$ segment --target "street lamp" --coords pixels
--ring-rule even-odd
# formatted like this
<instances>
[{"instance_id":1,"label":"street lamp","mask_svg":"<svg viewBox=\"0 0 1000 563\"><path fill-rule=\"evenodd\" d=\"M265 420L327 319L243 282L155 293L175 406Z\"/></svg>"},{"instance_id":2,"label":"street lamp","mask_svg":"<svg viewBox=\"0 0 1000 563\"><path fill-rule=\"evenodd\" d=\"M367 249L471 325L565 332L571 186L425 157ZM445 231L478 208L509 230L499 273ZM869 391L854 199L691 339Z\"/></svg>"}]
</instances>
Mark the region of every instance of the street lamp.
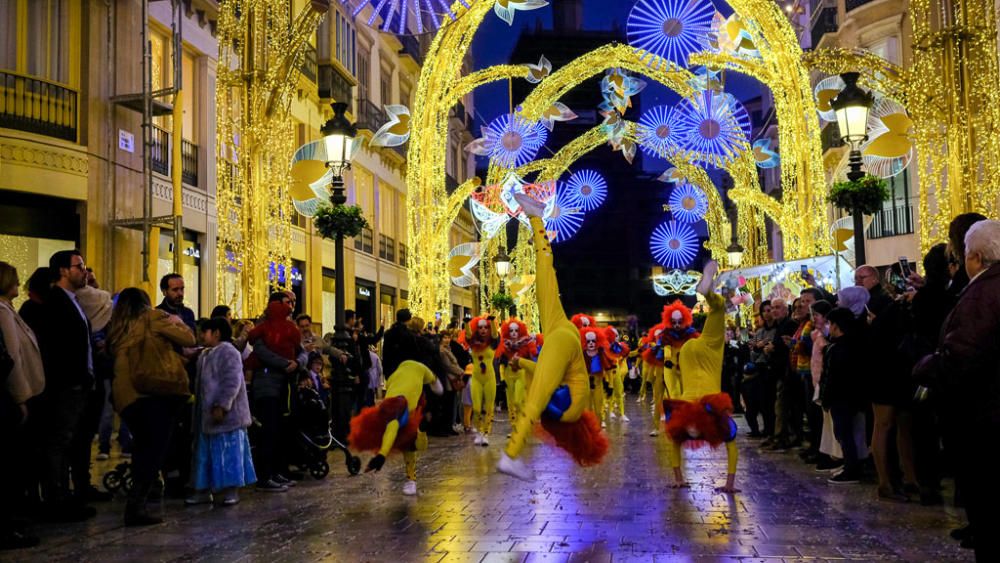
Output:
<instances>
[{"instance_id":1,"label":"street lamp","mask_svg":"<svg viewBox=\"0 0 1000 563\"><path fill-rule=\"evenodd\" d=\"M501 246L497 256L494 257L493 261L496 272L502 283L509 273L511 265L511 260L507 254L506 249Z\"/></svg>"},{"instance_id":2,"label":"street lamp","mask_svg":"<svg viewBox=\"0 0 1000 563\"><path fill-rule=\"evenodd\" d=\"M354 140L357 134L357 129L346 117L347 103L338 102L331 104L334 114L322 127L323 143L326 150L326 165L333 173L330 202L335 206L343 206L347 201L344 186L343 173L350 169ZM336 285L335 290L336 310L335 330L345 324L344 312L345 308L344 251L343 234L337 233L335 244L335 265Z\"/></svg>"},{"instance_id":3,"label":"street lamp","mask_svg":"<svg viewBox=\"0 0 1000 563\"><path fill-rule=\"evenodd\" d=\"M730 268L734 269L739 268L743 258L744 249L735 238L727 248L727 258Z\"/></svg>"},{"instance_id":4,"label":"street lamp","mask_svg":"<svg viewBox=\"0 0 1000 563\"><path fill-rule=\"evenodd\" d=\"M874 102L874 95L856 86L860 73L850 72L840 75L846 86L829 102L835 113L842 140L850 146L848 181L858 181L866 175L862 170L862 158L860 147L868 138L867 131L867 123L870 110ZM854 228L855 264L860 265L866 263L864 233L864 217L860 210L856 208L852 210Z\"/></svg>"}]
</instances>

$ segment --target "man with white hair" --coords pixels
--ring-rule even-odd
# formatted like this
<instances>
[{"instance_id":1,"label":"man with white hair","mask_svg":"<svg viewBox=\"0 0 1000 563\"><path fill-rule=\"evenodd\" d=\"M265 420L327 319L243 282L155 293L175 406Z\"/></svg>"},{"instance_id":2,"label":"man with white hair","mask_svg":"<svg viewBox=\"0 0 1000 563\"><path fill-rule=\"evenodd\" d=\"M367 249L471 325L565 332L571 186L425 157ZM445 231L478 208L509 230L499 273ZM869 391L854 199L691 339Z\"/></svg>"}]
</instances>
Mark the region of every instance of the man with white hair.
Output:
<instances>
[{"instance_id":1,"label":"man with white hair","mask_svg":"<svg viewBox=\"0 0 1000 563\"><path fill-rule=\"evenodd\" d=\"M1000 429L1000 332L1000 221L986 220L974 224L965 235L965 269L971 279L943 326L937 351L920 361L913 372L934 393L942 404L942 422L947 436L952 436L955 443L949 448L958 458L953 465L965 489L966 509L977 561L1000 561L1000 541L994 532L1000 529L1000 514L995 510L1000 502L1000 491L995 484L995 469L987 460L987 451L995 442Z\"/></svg>"}]
</instances>

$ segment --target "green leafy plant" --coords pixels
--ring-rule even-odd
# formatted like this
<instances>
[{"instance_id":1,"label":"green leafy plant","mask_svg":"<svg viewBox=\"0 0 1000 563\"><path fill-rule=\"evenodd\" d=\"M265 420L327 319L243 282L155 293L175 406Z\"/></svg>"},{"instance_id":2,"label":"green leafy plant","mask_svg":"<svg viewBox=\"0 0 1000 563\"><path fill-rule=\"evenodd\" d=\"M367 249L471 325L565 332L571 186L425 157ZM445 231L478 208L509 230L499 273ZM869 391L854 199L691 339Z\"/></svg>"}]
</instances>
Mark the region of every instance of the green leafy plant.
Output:
<instances>
[{"instance_id":1,"label":"green leafy plant","mask_svg":"<svg viewBox=\"0 0 1000 563\"><path fill-rule=\"evenodd\" d=\"M871 215L882 209L883 203L890 195L887 184L883 179L869 175L855 181L838 182L831 187L827 200L838 208L851 213L857 208L861 213Z\"/></svg>"},{"instance_id":2,"label":"green leafy plant","mask_svg":"<svg viewBox=\"0 0 1000 563\"><path fill-rule=\"evenodd\" d=\"M323 204L318 209L313 222L321 236L327 239L336 239L339 234L347 238L359 236L364 228L368 227L368 223L363 214L363 210L358 206L351 206Z\"/></svg>"},{"instance_id":3,"label":"green leafy plant","mask_svg":"<svg viewBox=\"0 0 1000 563\"><path fill-rule=\"evenodd\" d=\"M505 312L515 306L515 301L508 293L496 293L491 296L491 304L495 310Z\"/></svg>"}]
</instances>

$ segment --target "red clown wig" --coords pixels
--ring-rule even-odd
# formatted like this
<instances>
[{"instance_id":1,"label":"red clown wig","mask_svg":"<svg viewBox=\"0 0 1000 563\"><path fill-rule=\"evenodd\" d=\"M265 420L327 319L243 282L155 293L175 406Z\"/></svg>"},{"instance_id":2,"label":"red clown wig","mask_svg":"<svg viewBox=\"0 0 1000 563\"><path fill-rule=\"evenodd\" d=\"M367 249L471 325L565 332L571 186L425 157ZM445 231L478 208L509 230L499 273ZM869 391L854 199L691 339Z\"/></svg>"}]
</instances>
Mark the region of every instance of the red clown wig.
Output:
<instances>
[{"instance_id":1,"label":"red clown wig","mask_svg":"<svg viewBox=\"0 0 1000 563\"><path fill-rule=\"evenodd\" d=\"M576 314L571 317L571 321L578 329L582 329L588 327L597 328L597 323L595 318L589 315L580 313L581 314Z\"/></svg>"},{"instance_id":2,"label":"red clown wig","mask_svg":"<svg viewBox=\"0 0 1000 563\"><path fill-rule=\"evenodd\" d=\"M501 342L497 349L497 355L510 359L516 353L527 359L532 359L537 356L537 345L528 332L527 327L523 322L515 318L511 318L503 323L500 330L501 338ZM515 349L510 349L507 343L514 344L510 339L511 325L517 326L519 337L518 342L521 344Z\"/></svg>"},{"instance_id":3,"label":"red clown wig","mask_svg":"<svg viewBox=\"0 0 1000 563\"><path fill-rule=\"evenodd\" d=\"M663 406L666 418L665 431L673 442L694 449L707 445L714 448L735 438L736 428L732 420L733 404L730 396L726 392L704 396L693 402L680 400L664 399Z\"/></svg>"},{"instance_id":4,"label":"red clown wig","mask_svg":"<svg viewBox=\"0 0 1000 563\"><path fill-rule=\"evenodd\" d=\"M572 422L565 422L542 418L541 427L546 433L539 432L540 437L554 443L569 453L577 464L584 467L597 465L602 461L608 450L609 444L607 437L601 430L600 422L592 411L584 411L579 420Z\"/></svg>"},{"instance_id":5,"label":"red clown wig","mask_svg":"<svg viewBox=\"0 0 1000 563\"><path fill-rule=\"evenodd\" d=\"M491 321L485 316L479 316L473 318L470 322L469 327L469 331L472 335L470 339L467 335L467 342L471 349L478 352L483 350L492 343L492 336ZM481 339L478 334L479 326L481 322L485 323L489 330L485 340Z\"/></svg>"},{"instance_id":6,"label":"red clown wig","mask_svg":"<svg viewBox=\"0 0 1000 563\"><path fill-rule=\"evenodd\" d=\"M680 312L682 319L682 328L689 328L693 323L693 317L690 309L683 304L680 300L676 300L669 305L664 306L661 316L662 324L669 328L673 327L673 315L675 311Z\"/></svg>"},{"instance_id":7,"label":"red clown wig","mask_svg":"<svg viewBox=\"0 0 1000 563\"><path fill-rule=\"evenodd\" d=\"M585 350L587 343L587 335L594 334L596 338L597 346L600 349L607 349L609 344L604 330L594 327L587 327L580 329L581 345Z\"/></svg>"},{"instance_id":8,"label":"red clown wig","mask_svg":"<svg viewBox=\"0 0 1000 563\"><path fill-rule=\"evenodd\" d=\"M642 344L644 348L641 353L641 356L645 362L656 365L663 365L663 359L657 359L654 348L657 344L660 335L657 335L658 330L661 334L668 329L664 324L657 324L650 328L647 336L643 339Z\"/></svg>"}]
</instances>

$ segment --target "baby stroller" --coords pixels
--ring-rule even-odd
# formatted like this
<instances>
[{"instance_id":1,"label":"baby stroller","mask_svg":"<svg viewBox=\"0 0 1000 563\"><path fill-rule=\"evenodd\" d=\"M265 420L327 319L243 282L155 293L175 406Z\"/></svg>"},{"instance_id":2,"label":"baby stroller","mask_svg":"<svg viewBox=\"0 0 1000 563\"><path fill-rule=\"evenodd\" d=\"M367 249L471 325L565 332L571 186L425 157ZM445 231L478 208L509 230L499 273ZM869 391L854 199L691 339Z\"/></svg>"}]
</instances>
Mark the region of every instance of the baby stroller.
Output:
<instances>
[{"instance_id":1,"label":"baby stroller","mask_svg":"<svg viewBox=\"0 0 1000 563\"><path fill-rule=\"evenodd\" d=\"M330 469L327 459L327 452L331 449L338 449L344 452L347 471L352 475L357 475L361 468L361 460L350 453L347 447L333 436L331 424L326 405L315 390L308 388L299 388L292 411L295 439L295 449L291 454L291 462L298 466L300 470L308 471L315 479L324 479L328 474Z\"/></svg>"},{"instance_id":2,"label":"baby stroller","mask_svg":"<svg viewBox=\"0 0 1000 563\"><path fill-rule=\"evenodd\" d=\"M103 477L102 482L107 491L115 494L120 489L127 493L131 490L133 484L131 472L131 464L128 462L123 462L116 465L114 469L106 473Z\"/></svg>"}]
</instances>

